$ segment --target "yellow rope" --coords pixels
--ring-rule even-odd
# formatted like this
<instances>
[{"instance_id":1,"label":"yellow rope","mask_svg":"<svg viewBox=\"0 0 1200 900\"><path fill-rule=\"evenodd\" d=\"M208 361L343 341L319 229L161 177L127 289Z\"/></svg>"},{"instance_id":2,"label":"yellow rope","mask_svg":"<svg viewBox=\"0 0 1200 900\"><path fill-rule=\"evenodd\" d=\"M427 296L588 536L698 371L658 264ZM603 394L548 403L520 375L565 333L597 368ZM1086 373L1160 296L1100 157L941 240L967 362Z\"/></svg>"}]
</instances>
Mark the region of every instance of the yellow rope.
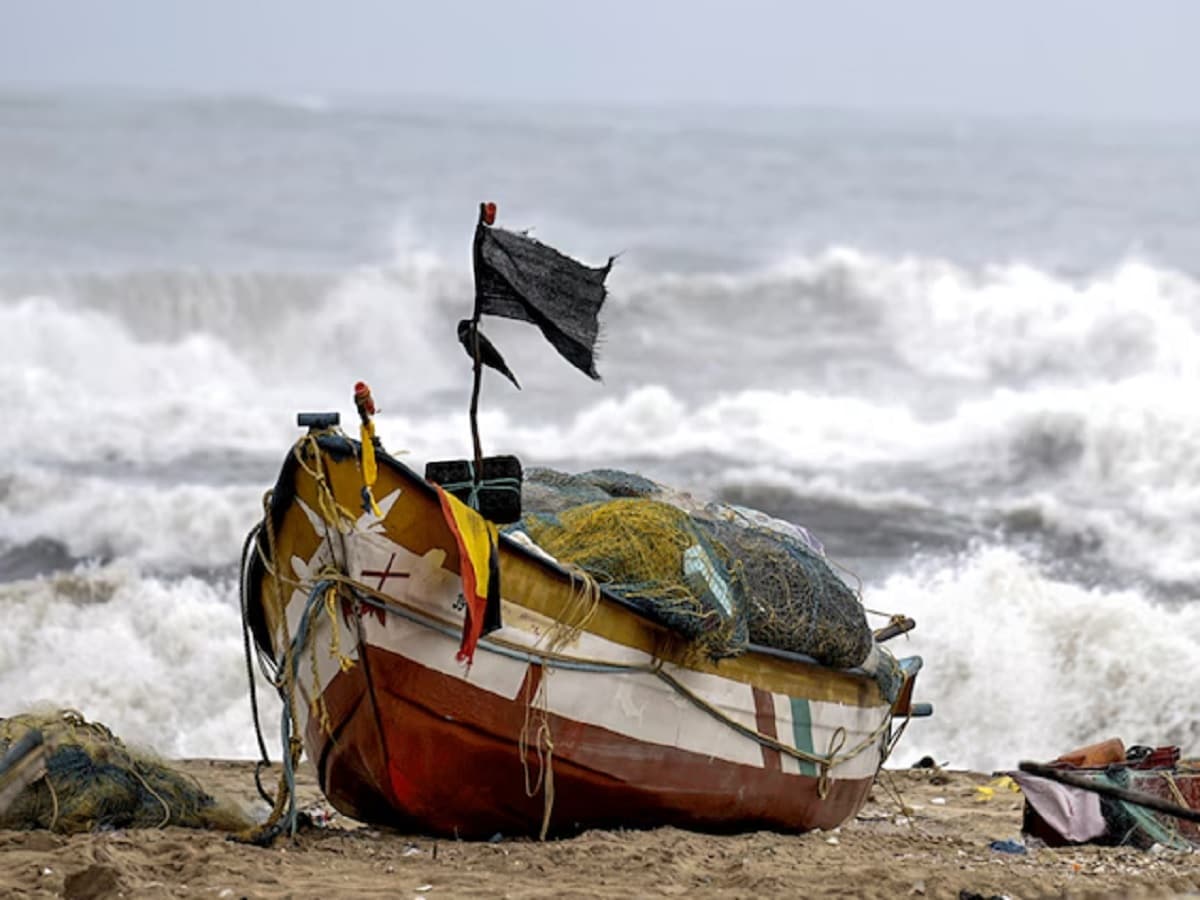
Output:
<instances>
[{"instance_id":1,"label":"yellow rope","mask_svg":"<svg viewBox=\"0 0 1200 900\"><path fill-rule=\"evenodd\" d=\"M313 682L313 691L308 703L310 712L318 721L322 733L329 735L332 731L332 726L327 707L321 691L317 645L314 633L309 642L310 669Z\"/></svg>"},{"instance_id":2,"label":"yellow rope","mask_svg":"<svg viewBox=\"0 0 1200 900\"><path fill-rule=\"evenodd\" d=\"M844 726L838 726L831 735L827 759L836 759L837 751L844 746L847 733ZM819 771L817 790L820 799L825 799L829 791L829 779L831 764L822 764Z\"/></svg>"},{"instance_id":3,"label":"yellow rope","mask_svg":"<svg viewBox=\"0 0 1200 900\"><path fill-rule=\"evenodd\" d=\"M154 791L139 772L134 769L130 769L148 793L156 799L164 809L164 816L160 823L155 827L164 828L169 824L171 814L171 810L168 804L158 793Z\"/></svg>"},{"instance_id":4,"label":"yellow rope","mask_svg":"<svg viewBox=\"0 0 1200 900\"><path fill-rule=\"evenodd\" d=\"M52 804L52 816L47 830L54 831L59 815L59 807L57 795L48 771L44 778L50 793Z\"/></svg>"},{"instance_id":5,"label":"yellow rope","mask_svg":"<svg viewBox=\"0 0 1200 900\"><path fill-rule=\"evenodd\" d=\"M1166 782L1169 790L1177 804L1186 809L1192 808L1189 803L1180 790L1171 773L1163 771L1159 773Z\"/></svg>"},{"instance_id":6,"label":"yellow rope","mask_svg":"<svg viewBox=\"0 0 1200 900\"><path fill-rule=\"evenodd\" d=\"M331 636L330 656L338 660L339 666L342 672L346 672L355 666L355 661L341 652L340 641L339 599L336 589L331 589L325 595L325 609L330 622Z\"/></svg>"},{"instance_id":7,"label":"yellow rope","mask_svg":"<svg viewBox=\"0 0 1200 900\"><path fill-rule=\"evenodd\" d=\"M315 435L308 434L293 446L293 454L299 465L315 482L319 511L326 522L344 533L350 532L358 518L347 508L337 501L324 468L319 461L323 457ZM317 462L315 467L308 465L301 447L308 451Z\"/></svg>"},{"instance_id":8,"label":"yellow rope","mask_svg":"<svg viewBox=\"0 0 1200 900\"><path fill-rule=\"evenodd\" d=\"M532 798L543 787L544 805L543 820L539 835L539 840L546 840L554 801L553 758L554 743L549 718L547 685L550 671L542 666L542 673L537 690L531 697L527 682L524 709L524 721L518 736L518 751L522 765L526 796ZM531 784L528 757L531 714L535 709L536 731L533 737L538 769L536 778Z\"/></svg>"},{"instance_id":9,"label":"yellow rope","mask_svg":"<svg viewBox=\"0 0 1200 900\"><path fill-rule=\"evenodd\" d=\"M601 598L600 587L590 574L575 566L566 566L571 583L571 589L568 599L545 638L547 651L557 652L575 642L586 629L600 606Z\"/></svg>"}]
</instances>

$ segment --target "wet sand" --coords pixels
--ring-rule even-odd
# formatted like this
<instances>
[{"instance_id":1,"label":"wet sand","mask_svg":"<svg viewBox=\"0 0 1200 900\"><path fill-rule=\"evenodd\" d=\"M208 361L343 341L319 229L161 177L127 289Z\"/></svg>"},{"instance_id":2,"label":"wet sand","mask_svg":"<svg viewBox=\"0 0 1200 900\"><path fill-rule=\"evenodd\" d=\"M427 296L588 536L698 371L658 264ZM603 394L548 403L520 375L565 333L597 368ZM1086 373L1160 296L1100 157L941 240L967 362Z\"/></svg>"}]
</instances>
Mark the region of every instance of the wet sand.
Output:
<instances>
[{"instance_id":1,"label":"wet sand","mask_svg":"<svg viewBox=\"0 0 1200 900\"><path fill-rule=\"evenodd\" d=\"M1021 856L991 850L993 840L1020 840L1021 795L1000 789L986 800L978 789L992 780L980 773L902 770L883 773L862 813L837 831L792 836L766 832L718 837L669 828L647 831L592 831L571 839L541 843L524 838L472 843L379 831L333 815L326 824L262 849L230 842L222 834L181 829L120 831L64 837L44 832L0 832L0 897L66 897L75 900L116 897L296 898L391 897L623 898L664 896L697 897L929 898L989 897L1200 897L1200 854L1115 848L1031 849ZM210 792L261 816L266 808L255 792L251 763L193 759L179 764ZM309 772L298 782L301 805L329 814Z\"/></svg>"}]
</instances>

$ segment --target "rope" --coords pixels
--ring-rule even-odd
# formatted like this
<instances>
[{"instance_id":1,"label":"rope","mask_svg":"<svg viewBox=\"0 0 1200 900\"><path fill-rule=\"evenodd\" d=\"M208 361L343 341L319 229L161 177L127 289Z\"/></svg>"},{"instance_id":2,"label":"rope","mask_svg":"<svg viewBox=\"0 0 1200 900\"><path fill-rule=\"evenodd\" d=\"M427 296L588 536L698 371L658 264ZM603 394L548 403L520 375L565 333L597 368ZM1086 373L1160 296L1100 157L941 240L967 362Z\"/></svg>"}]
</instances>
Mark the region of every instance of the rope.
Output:
<instances>
[{"instance_id":1,"label":"rope","mask_svg":"<svg viewBox=\"0 0 1200 900\"><path fill-rule=\"evenodd\" d=\"M263 558L264 565L271 576L275 591L271 612L274 615L279 633L279 646L287 646L287 630L286 618L283 613L286 606L283 590L283 579L275 562L278 557L271 507L274 492L269 491L264 494L263 500L264 516L262 525L266 529L270 559Z\"/></svg>"},{"instance_id":2,"label":"rope","mask_svg":"<svg viewBox=\"0 0 1200 900\"><path fill-rule=\"evenodd\" d=\"M134 768L129 769L139 781L148 793L156 799L164 809L164 817L156 827L163 828L169 824L171 813L170 807L164 799L155 791L150 786L139 772Z\"/></svg>"},{"instance_id":3,"label":"rope","mask_svg":"<svg viewBox=\"0 0 1200 900\"><path fill-rule=\"evenodd\" d=\"M249 564L251 543L256 541L262 530L261 522L249 531L242 548L239 590L239 599L241 612L244 653L253 723L260 756L255 766L255 783L260 797L269 804L273 804L274 800L266 791L262 785L261 776L262 769L271 765L262 730L252 658L248 603L249 593Z\"/></svg>"},{"instance_id":4,"label":"rope","mask_svg":"<svg viewBox=\"0 0 1200 900\"><path fill-rule=\"evenodd\" d=\"M694 693L662 668L663 660L641 665L567 656L550 649L529 648L506 640L494 634L481 639L479 645L485 650L525 661L566 670L606 673L641 673L654 675L706 713L746 737L798 760L810 763L818 768L835 768L866 752L891 726L890 707L885 713L879 725L865 738L846 752L828 756L822 756L792 747L735 720ZM322 580L344 583L366 604L387 613L394 614L452 637L458 634L452 626L432 620L423 613L340 572L326 571L321 573Z\"/></svg>"},{"instance_id":5,"label":"rope","mask_svg":"<svg viewBox=\"0 0 1200 900\"><path fill-rule=\"evenodd\" d=\"M325 593L335 587L329 579L321 579L314 584L309 594L294 638L285 651L285 671L279 691L283 707L281 715L282 771L274 806L266 821L262 825L248 833L238 836L237 840L263 845L269 844L279 834L286 830L294 837L297 826L295 771L303 749L298 718L295 709L294 696L300 658L308 644L311 619L314 610L323 607Z\"/></svg>"},{"instance_id":6,"label":"rope","mask_svg":"<svg viewBox=\"0 0 1200 900\"><path fill-rule=\"evenodd\" d=\"M567 573L571 582L571 592L562 612L544 638L547 651L557 652L575 642L586 629L599 607L601 600L601 590L595 579L584 570L572 565L567 565Z\"/></svg>"},{"instance_id":7,"label":"rope","mask_svg":"<svg viewBox=\"0 0 1200 900\"><path fill-rule=\"evenodd\" d=\"M889 742L884 750L880 764L880 768L886 760L890 757L909 724L912 720L911 707L910 703L908 713L898 727L893 733Z\"/></svg>"},{"instance_id":8,"label":"rope","mask_svg":"<svg viewBox=\"0 0 1200 900\"><path fill-rule=\"evenodd\" d=\"M54 831L59 815L59 805L57 795L48 771L44 777L44 779L49 791L52 802L52 816L49 824L47 830Z\"/></svg>"},{"instance_id":9,"label":"rope","mask_svg":"<svg viewBox=\"0 0 1200 900\"><path fill-rule=\"evenodd\" d=\"M881 770L883 778L877 781L891 800L896 804L900 815L905 818L905 823L910 830L922 835L927 835L924 829L918 826L912 810L905 801L899 788L896 784L891 772L886 770Z\"/></svg>"},{"instance_id":10,"label":"rope","mask_svg":"<svg viewBox=\"0 0 1200 900\"><path fill-rule=\"evenodd\" d=\"M543 819L538 840L546 840L554 801L553 760L554 745L549 721L548 686L549 671L544 666L537 690L530 697L527 681L526 689L524 721L518 737L518 752L521 759L526 796L532 798L544 786L544 806ZM528 758L531 712L536 708L537 723L534 744L538 765L537 777L531 785Z\"/></svg>"},{"instance_id":11,"label":"rope","mask_svg":"<svg viewBox=\"0 0 1200 900\"><path fill-rule=\"evenodd\" d=\"M846 739L847 732L844 726L837 726L830 738L828 757L832 759L836 757L836 752L844 746ZM830 767L826 765L820 769L817 788L819 799L825 799L829 791L829 779Z\"/></svg>"},{"instance_id":12,"label":"rope","mask_svg":"<svg viewBox=\"0 0 1200 900\"><path fill-rule=\"evenodd\" d=\"M1183 795L1170 772L1163 771L1159 773L1166 782L1169 790L1176 803L1181 807L1190 808L1190 804Z\"/></svg>"},{"instance_id":13,"label":"rope","mask_svg":"<svg viewBox=\"0 0 1200 900\"><path fill-rule=\"evenodd\" d=\"M353 668L355 664L353 659L342 653L340 645L339 608L337 590L332 589L325 594L325 610L328 616L331 633L331 641L329 651L331 657L337 659L341 671L346 672Z\"/></svg>"},{"instance_id":14,"label":"rope","mask_svg":"<svg viewBox=\"0 0 1200 900\"><path fill-rule=\"evenodd\" d=\"M299 465L316 483L318 503L324 521L335 526L341 532L357 523L357 516L337 501L323 466L319 463L314 467L309 466L301 449L301 446L318 461L322 458L321 451L315 435L310 432L293 446L293 455Z\"/></svg>"},{"instance_id":15,"label":"rope","mask_svg":"<svg viewBox=\"0 0 1200 900\"><path fill-rule=\"evenodd\" d=\"M866 738L846 753L839 755L832 748L829 756L820 756L792 747L738 722L691 691L687 687L661 668L648 669L669 684L679 693L698 707L741 734L761 744L798 760L812 764L820 769L831 769L855 758L869 748L891 725L890 707L879 726Z\"/></svg>"}]
</instances>

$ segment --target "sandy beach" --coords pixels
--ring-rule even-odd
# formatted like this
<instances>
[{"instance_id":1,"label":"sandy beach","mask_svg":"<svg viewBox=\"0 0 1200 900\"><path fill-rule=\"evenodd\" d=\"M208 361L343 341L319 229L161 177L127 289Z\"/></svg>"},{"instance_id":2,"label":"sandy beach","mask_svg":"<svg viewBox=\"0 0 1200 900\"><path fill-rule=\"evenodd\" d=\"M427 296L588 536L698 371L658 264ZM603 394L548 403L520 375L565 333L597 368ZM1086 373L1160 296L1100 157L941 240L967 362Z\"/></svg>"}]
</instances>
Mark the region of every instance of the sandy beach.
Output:
<instances>
[{"instance_id":1,"label":"sandy beach","mask_svg":"<svg viewBox=\"0 0 1200 900\"><path fill-rule=\"evenodd\" d=\"M1175 897L1200 895L1200 858L1196 854L1116 848L1031 849L1016 855L991 849L992 841L1020 840L1022 796L1002 789L982 800L992 776L978 772L884 771L866 808L840 830L802 835L774 834L708 835L667 828L650 831L592 831L571 839L541 843L521 838L472 843L380 831L331 814L326 824L264 849L232 843L221 834L180 829L121 831L65 837L43 832L0 832L0 896L90 898L133 897L288 898L347 897L587 897L626 898L635 896L881 898ZM263 808L254 788L252 764L239 761L193 760L179 763L210 792L260 815ZM299 783L301 806L328 813L310 772Z\"/></svg>"}]
</instances>

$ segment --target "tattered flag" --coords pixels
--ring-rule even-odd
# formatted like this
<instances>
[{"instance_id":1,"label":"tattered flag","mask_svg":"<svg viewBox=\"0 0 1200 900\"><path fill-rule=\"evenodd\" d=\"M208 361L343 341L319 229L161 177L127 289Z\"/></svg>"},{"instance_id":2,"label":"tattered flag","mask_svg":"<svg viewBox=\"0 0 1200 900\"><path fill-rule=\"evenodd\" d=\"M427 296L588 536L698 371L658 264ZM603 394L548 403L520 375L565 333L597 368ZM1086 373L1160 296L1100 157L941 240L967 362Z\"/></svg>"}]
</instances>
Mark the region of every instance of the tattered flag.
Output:
<instances>
[{"instance_id":1,"label":"tattered flag","mask_svg":"<svg viewBox=\"0 0 1200 900\"><path fill-rule=\"evenodd\" d=\"M599 331L598 315L607 293L604 283L614 261L611 257L603 267L589 267L530 237L490 226L482 216L475 235L476 314L494 315L534 323L562 356L593 379L600 380L595 365L595 346Z\"/></svg>"},{"instance_id":2,"label":"tattered flag","mask_svg":"<svg viewBox=\"0 0 1200 900\"><path fill-rule=\"evenodd\" d=\"M490 341L478 330L478 326L472 320L462 320L458 323L457 332L460 342L469 356L473 358L476 352L475 344L477 340L480 362L498 371L509 379L518 390L520 385L516 377L508 366L503 357Z\"/></svg>"}]
</instances>

